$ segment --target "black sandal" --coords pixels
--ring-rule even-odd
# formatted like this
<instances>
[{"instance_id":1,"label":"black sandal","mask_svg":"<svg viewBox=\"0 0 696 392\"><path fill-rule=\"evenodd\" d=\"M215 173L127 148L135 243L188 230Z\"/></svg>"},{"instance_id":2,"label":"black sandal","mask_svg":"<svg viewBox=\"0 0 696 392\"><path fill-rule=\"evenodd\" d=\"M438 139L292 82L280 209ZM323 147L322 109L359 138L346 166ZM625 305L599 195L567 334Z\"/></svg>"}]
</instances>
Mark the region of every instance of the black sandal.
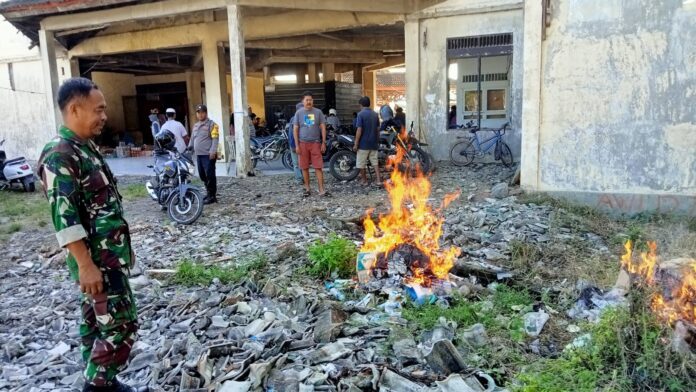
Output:
<instances>
[{"instance_id":1,"label":"black sandal","mask_svg":"<svg viewBox=\"0 0 696 392\"><path fill-rule=\"evenodd\" d=\"M309 197L311 193L309 192L311 191L305 190L302 195L303 198Z\"/></svg>"},{"instance_id":2,"label":"black sandal","mask_svg":"<svg viewBox=\"0 0 696 392\"><path fill-rule=\"evenodd\" d=\"M319 194L320 197L331 197L331 195L329 191L325 191L323 194Z\"/></svg>"}]
</instances>

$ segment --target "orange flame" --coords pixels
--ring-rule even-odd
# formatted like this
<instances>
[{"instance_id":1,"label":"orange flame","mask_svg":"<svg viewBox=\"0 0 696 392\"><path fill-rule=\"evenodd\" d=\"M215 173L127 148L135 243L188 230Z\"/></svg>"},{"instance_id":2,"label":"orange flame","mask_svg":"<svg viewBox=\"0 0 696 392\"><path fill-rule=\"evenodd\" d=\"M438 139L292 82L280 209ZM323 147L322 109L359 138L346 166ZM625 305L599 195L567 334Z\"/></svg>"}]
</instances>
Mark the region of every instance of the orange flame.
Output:
<instances>
[{"instance_id":1,"label":"orange flame","mask_svg":"<svg viewBox=\"0 0 696 392\"><path fill-rule=\"evenodd\" d=\"M404 153L401 149L397 149L397 154L390 159L394 169L391 175L391 183L387 182L385 186L389 197L391 208L390 212L380 216L376 224L370 217L370 210L364 223L365 235L361 252L373 252L387 255L398 246L402 244L410 244L422 252L429 262L429 270L437 277L441 279L447 279L448 274L460 252L460 248L454 247L440 250L439 240L443 232L442 227L444 221L441 211L459 196L459 193L449 194L444 197L441 207L437 209L433 209L428 202L431 191L431 184L427 177L417 168L415 176L411 176L400 169L409 161L404 159ZM429 279L425 275L427 271L423 266L412 269L413 277L407 282L422 285L428 285Z\"/></svg>"},{"instance_id":2,"label":"orange flame","mask_svg":"<svg viewBox=\"0 0 696 392\"><path fill-rule=\"evenodd\" d=\"M651 308L653 311L671 324L679 320L687 321L692 323L696 322L696 260L692 260L689 266L683 269L680 282L670 294L669 298L665 298L660 292L653 294L651 300ZM622 267L629 273L642 277L647 284L652 286L655 285L655 274L659 269L659 265L656 251L657 247L655 242L648 242L648 252L641 253L641 261L638 263L633 263L632 258L632 243L629 241L624 245L626 252L621 258Z\"/></svg>"}]
</instances>

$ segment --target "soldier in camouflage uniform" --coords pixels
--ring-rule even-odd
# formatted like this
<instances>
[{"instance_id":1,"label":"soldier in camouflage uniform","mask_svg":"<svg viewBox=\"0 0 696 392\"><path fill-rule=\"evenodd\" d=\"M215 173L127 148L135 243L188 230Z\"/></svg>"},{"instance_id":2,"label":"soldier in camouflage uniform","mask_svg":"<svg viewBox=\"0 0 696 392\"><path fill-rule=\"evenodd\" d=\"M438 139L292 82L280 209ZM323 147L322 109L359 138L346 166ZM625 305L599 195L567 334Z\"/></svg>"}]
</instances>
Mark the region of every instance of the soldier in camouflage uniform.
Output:
<instances>
[{"instance_id":1,"label":"soldier in camouflage uniform","mask_svg":"<svg viewBox=\"0 0 696 392\"><path fill-rule=\"evenodd\" d=\"M83 78L75 78L66 80L59 89L58 102L65 123L58 132L58 136L44 147L39 163L39 174L51 207L52 219L60 246L68 249L67 263L71 277L77 281L82 291L81 301L82 319L80 334L82 338L81 352L86 363L84 391L107 391L126 392L147 391L147 387L138 389L125 385L117 380L118 373L126 367L138 326L136 305L129 285L127 273L135 262L128 226L124 218L120 195L112 173L91 138L100 134L106 120L104 96L90 80Z\"/></svg>"}]
</instances>

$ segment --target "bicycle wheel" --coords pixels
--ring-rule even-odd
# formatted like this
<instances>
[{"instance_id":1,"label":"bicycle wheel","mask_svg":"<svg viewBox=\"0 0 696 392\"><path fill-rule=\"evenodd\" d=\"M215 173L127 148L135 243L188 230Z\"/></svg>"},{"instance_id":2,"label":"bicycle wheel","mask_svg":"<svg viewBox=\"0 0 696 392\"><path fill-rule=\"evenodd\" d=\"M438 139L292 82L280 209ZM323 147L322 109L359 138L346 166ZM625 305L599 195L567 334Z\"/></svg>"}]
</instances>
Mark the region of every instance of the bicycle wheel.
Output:
<instances>
[{"instance_id":1,"label":"bicycle wheel","mask_svg":"<svg viewBox=\"0 0 696 392\"><path fill-rule=\"evenodd\" d=\"M500 150L500 159L503 164L507 167L510 167L513 163L514 162L513 157L511 151L509 147L506 143L502 142L501 141Z\"/></svg>"},{"instance_id":2,"label":"bicycle wheel","mask_svg":"<svg viewBox=\"0 0 696 392\"><path fill-rule=\"evenodd\" d=\"M450 151L450 156L452 163L458 166L466 166L472 163L474 159L476 154L476 150L471 140L464 140L466 141L461 141L453 145Z\"/></svg>"}]
</instances>

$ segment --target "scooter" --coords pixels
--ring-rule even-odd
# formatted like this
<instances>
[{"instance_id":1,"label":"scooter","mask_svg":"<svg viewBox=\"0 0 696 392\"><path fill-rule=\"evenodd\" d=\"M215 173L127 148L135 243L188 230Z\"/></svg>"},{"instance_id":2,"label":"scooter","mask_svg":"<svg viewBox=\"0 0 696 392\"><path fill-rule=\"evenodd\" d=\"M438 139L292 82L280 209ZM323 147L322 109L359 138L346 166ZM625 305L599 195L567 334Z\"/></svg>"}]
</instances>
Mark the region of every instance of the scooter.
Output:
<instances>
[{"instance_id":1,"label":"scooter","mask_svg":"<svg viewBox=\"0 0 696 392\"><path fill-rule=\"evenodd\" d=\"M1 149L2 146L6 140L2 140L0 143L0 190L11 189L15 186L20 186L26 192L35 192L35 180L33 170L24 157L20 157L8 160L5 151Z\"/></svg>"}]
</instances>

